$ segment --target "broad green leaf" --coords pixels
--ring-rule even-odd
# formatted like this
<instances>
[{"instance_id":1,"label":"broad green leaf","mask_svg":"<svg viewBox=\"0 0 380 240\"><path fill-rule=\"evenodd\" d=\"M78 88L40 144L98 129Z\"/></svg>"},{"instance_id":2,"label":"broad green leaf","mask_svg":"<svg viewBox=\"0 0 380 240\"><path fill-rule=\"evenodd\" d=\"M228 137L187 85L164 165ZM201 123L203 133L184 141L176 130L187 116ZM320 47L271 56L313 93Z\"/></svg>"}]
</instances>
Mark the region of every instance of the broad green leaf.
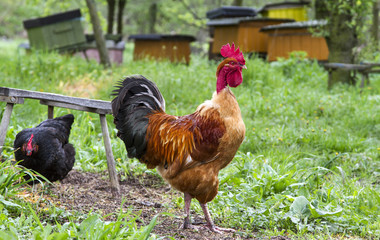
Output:
<instances>
[{"instance_id":1,"label":"broad green leaf","mask_svg":"<svg viewBox=\"0 0 380 240\"><path fill-rule=\"evenodd\" d=\"M309 204L309 206L312 217L317 218L329 216L337 216L341 214L343 210L344 209L340 208L335 211L331 212L319 209L315 207L311 204Z\"/></svg>"},{"instance_id":2,"label":"broad green leaf","mask_svg":"<svg viewBox=\"0 0 380 240\"><path fill-rule=\"evenodd\" d=\"M48 236L50 237L46 238L49 240L65 240L69 239L69 234L66 232L62 232L58 233L54 233Z\"/></svg>"},{"instance_id":3,"label":"broad green leaf","mask_svg":"<svg viewBox=\"0 0 380 240\"><path fill-rule=\"evenodd\" d=\"M292 215L298 217L301 219L302 219L309 216L310 215L310 211L308 207L308 206L310 202L303 196L300 196L295 198L290 208L290 212L294 214Z\"/></svg>"},{"instance_id":4,"label":"broad green leaf","mask_svg":"<svg viewBox=\"0 0 380 240\"><path fill-rule=\"evenodd\" d=\"M0 240L17 240L19 239L15 233L14 232L4 231L0 231Z\"/></svg>"},{"instance_id":5,"label":"broad green leaf","mask_svg":"<svg viewBox=\"0 0 380 240\"><path fill-rule=\"evenodd\" d=\"M0 198L0 202L6 206L11 207L23 208L21 206L17 204L10 201L8 201L4 199L1 197Z\"/></svg>"}]
</instances>

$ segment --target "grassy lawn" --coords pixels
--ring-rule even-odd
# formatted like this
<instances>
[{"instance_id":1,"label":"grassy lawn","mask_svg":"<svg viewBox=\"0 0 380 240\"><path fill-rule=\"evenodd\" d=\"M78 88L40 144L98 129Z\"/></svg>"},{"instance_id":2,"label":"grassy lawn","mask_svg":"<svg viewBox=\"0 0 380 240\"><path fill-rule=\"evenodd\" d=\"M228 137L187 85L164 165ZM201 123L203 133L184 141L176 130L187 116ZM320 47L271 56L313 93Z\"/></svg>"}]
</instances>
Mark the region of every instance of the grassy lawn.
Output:
<instances>
[{"instance_id":1,"label":"grassy lawn","mask_svg":"<svg viewBox=\"0 0 380 240\"><path fill-rule=\"evenodd\" d=\"M220 186L218 196L208 205L217 225L240 229L243 237L263 238L267 236L282 235L302 239L328 239L332 238L373 239L380 235L380 81L380 75L370 75L371 84L362 89L354 86L338 85L327 91L327 72L315 62L305 60L300 56L293 55L290 59L270 63L254 57L247 60L243 84L233 91L239 103L247 130L245 139L232 163L219 174ZM132 74L141 74L156 82L165 98L167 113L175 115L185 115L193 112L199 104L210 98L215 90L215 74L217 63L209 61L204 56L192 55L190 66L153 61L132 61L132 45L128 44L124 56L124 64L105 70L95 62L88 62L78 57L64 56L53 53L26 53L17 47L18 42L0 41L0 86L47 92L105 100L112 100L111 93L114 85L125 76ZM149 237L149 233L160 217L154 218L151 223L140 227L128 216L129 212L120 212L117 221L106 222L102 215L95 213L84 215L66 211L49 204L41 209L28 199L18 197L25 189L21 176L29 172L5 161L0 168L0 239L69 239L113 239L117 237L135 239ZM107 168L99 119L96 114L56 108L55 117L71 112L76 118L69 138L77 152L75 169L86 172L104 172ZM15 105L2 156L7 160L13 159L13 141L17 133L25 128L33 127L47 118L47 108L34 100L26 100L24 104ZM117 138L112 116L107 116L116 167L122 178L131 173L135 175L148 174L158 175L155 171L149 171L135 160L127 159L124 144ZM172 200L174 206L183 207L183 198L176 197ZM201 214L199 204L192 204L192 209ZM2 102L0 109L1 117L5 106ZM151 239L162 237L152 234ZM48 218L42 211L49 211Z\"/></svg>"}]
</instances>

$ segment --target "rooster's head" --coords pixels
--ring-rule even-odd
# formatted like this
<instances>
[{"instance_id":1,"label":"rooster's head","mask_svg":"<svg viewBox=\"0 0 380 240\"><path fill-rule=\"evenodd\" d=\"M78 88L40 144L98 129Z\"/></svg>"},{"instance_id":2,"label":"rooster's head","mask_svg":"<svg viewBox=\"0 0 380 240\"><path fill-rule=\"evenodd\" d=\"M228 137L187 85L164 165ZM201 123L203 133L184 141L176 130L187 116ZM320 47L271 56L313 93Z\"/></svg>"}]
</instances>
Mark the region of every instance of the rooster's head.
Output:
<instances>
[{"instance_id":1,"label":"rooster's head","mask_svg":"<svg viewBox=\"0 0 380 240\"><path fill-rule=\"evenodd\" d=\"M34 142L33 141L34 136L32 133L30 138L29 138L28 142L23 144L22 148L22 152L24 152L26 156L30 156L34 153L38 151L38 145Z\"/></svg>"},{"instance_id":2,"label":"rooster's head","mask_svg":"<svg viewBox=\"0 0 380 240\"><path fill-rule=\"evenodd\" d=\"M243 81L242 74L242 68L246 69L244 56L238 47L235 51L235 45L225 44L227 45L222 46L221 51L221 55L226 58L218 65L216 74L217 78L217 94L226 87L228 86L232 87L236 87L240 85Z\"/></svg>"}]
</instances>

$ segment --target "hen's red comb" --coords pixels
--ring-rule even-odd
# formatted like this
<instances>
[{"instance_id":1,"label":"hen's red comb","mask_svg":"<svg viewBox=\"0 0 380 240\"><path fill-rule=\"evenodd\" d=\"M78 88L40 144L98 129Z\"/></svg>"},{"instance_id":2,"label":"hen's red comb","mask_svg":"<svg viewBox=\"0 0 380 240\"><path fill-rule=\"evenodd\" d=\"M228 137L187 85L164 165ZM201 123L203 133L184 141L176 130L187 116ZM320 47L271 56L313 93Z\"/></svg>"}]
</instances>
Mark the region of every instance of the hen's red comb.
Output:
<instances>
[{"instance_id":1,"label":"hen's red comb","mask_svg":"<svg viewBox=\"0 0 380 240\"><path fill-rule=\"evenodd\" d=\"M243 55L239 48L239 46L235 51L235 46L233 42L231 46L230 46L229 42L228 44L222 46L221 51L221 55L226 58L231 57L236 59L240 64L245 65L245 60Z\"/></svg>"},{"instance_id":2,"label":"hen's red comb","mask_svg":"<svg viewBox=\"0 0 380 240\"><path fill-rule=\"evenodd\" d=\"M32 145L32 140L34 136L32 133L30 138L31 139L29 139L27 144L28 146L32 146L31 143Z\"/></svg>"}]
</instances>

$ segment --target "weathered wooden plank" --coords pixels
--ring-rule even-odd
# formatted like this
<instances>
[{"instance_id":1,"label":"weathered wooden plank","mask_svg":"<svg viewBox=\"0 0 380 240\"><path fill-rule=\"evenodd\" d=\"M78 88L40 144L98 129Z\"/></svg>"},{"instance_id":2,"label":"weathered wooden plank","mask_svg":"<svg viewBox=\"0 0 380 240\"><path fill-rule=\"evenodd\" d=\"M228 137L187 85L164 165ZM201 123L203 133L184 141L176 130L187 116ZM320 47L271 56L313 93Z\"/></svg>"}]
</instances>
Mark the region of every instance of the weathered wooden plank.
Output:
<instances>
[{"instance_id":1,"label":"weathered wooden plank","mask_svg":"<svg viewBox=\"0 0 380 240\"><path fill-rule=\"evenodd\" d=\"M14 97L0 96L0 101L10 103L18 104L22 104L24 103L24 99L22 98Z\"/></svg>"},{"instance_id":2,"label":"weathered wooden plank","mask_svg":"<svg viewBox=\"0 0 380 240\"><path fill-rule=\"evenodd\" d=\"M100 121L101 125L104 144L105 146L107 161L108 170L111 184L111 189L113 196L116 196L120 194L120 189L116 171L114 157L112 151L111 143L107 125L106 116L107 115L101 114L100 115Z\"/></svg>"},{"instance_id":3,"label":"weathered wooden plank","mask_svg":"<svg viewBox=\"0 0 380 240\"><path fill-rule=\"evenodd\" d=\"M113 110L109 109L103 109L87 107L85 106L81 106L73 104L61 102L52 101L48 100L40 100L40 104L57 107L65 108L82 111L91 112L99 114L111 114Z\"/></svg>"},{"instance_id":4,"label":"weathered wooden plank","mask_svg":"<svg viewBox=\"0 0 380 240\"><path fill-rule=\"evenodd\" d=\"M365 71L368 73L372 73L376 74L380 73L380 70L369 70Z\"/></svg>"},{"instance_id":5,"label":"weathered wooden plank","mask_svg":"<svg viewBox=\"0 0 380 240\"><path fill-rule=\"evenodd\" d=\"M340 69L350 71L350 70L354 70L363 71L371 68L371 66L369 65L354 64L340 63L326 63L324 64L323 64L326 69Z\"/></svg>"},{"instance_id":6,"label":"weathered wooden plank","mask_svg":"<svg viewBox=\"0 0 380 240\"><path fill-rule=\"evenodd\" d=\"M111 110L111 103L108 101L90 99L66 96L58 94L48 93L33 91L25 90L10 88L0 87L0 96L27 98L42 100L47 100L66 103L72 104L85 107L98 109Z\"/></svg>"},{"instance_id":7,"label":"weathered wooden plank","mask_svg":"<svg viewBox=\"0 0 380 240\"><path fill-rule=\"evenodd\" d=\"M372 70L371 69L379 66L379 64L358 64L338 63L324 63L323 65L326 70L328 70L329 76L329 80L331 77L331 71L333 71L339 69L346 71L352 71L360 73L362 76L361 82L360 84L360 88L364 88L365 82L368 86L369 82L369 74ZM376 71L373 72L376 73Z\"/></svg>"},{"instance_id":8,"label":"weathered wooden plank","mask_svg":"<svg viewBox=\"0 0 380 240\"><path fill-rule=\"evenodd\" d=\"M380 67L380 63L375 63L367 62L363 62L364 65L367 65L373 67Z\"/></svg>"},{"instance_id":9,"label":"weathered wooden plank","mask_svg":"<svg viewBox=\"0 0 380 240\"><path fill-rule=\"evenodd\" d=\"M11 115L13 108L14 104L12 103L7 103L5 111L4 111L0 126L0 154L1 154L4 144L7 131L8 126L10 121Z\"/></svg>"}]
</instances>

